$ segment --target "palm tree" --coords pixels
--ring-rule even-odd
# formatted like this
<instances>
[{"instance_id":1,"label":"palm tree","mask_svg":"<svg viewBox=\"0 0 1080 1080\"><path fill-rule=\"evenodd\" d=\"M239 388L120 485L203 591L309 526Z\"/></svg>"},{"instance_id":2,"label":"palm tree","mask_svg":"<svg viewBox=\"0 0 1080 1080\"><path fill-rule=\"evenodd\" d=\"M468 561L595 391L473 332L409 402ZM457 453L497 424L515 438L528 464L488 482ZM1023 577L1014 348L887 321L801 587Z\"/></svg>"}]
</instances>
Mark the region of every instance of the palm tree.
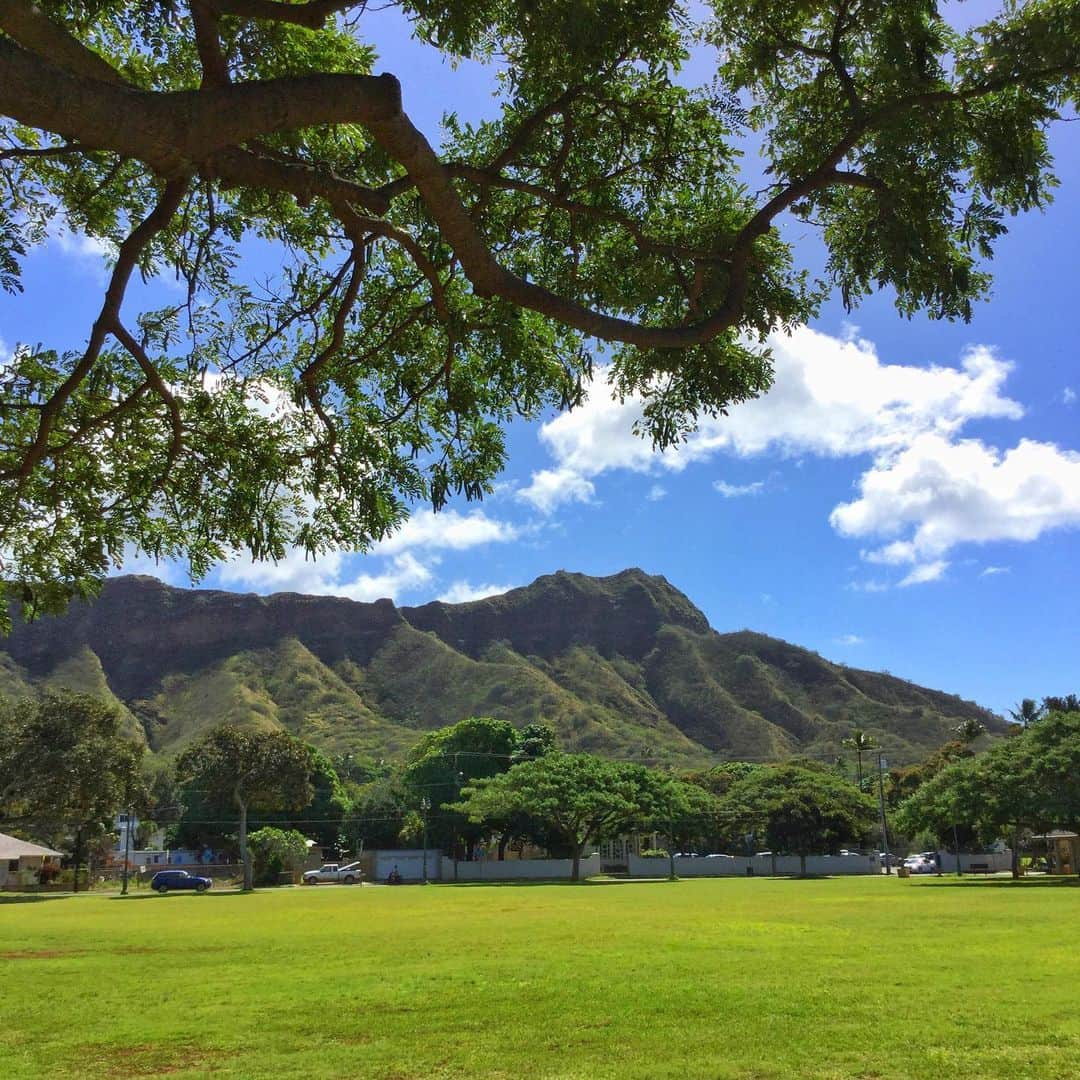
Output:
<instances>
[{"instance_id":1,"label":"palm tree","mask_svg":"<svg viewBox=\"0 0 1080 1080\"><path fill-rule=\"evenodd\" d=\"M878 745L873 741L872 737L860 729L855 729L849 738L842 740L841 745L846 748L854 751L857 758L857 767L858 785L860 792L863 787L863 775L862 760L863 754L878 749Z\"/></svg>"},{"instance_id":2,"label":"palm tree","mask_svg":"<svg viewBox=\"0 0 1080 1080\"><path fill-rule=\"evenodd\" d=\"M968 744L972 743L982 735L986 730L983 724L974 718L969 718L956 725L954 731L958 739L962 742Z\"/></svg>"},{"instance_id":3,"label":"palm tree","mask_svg":"<svg viewBox=\"0 0 1080 1080\"><path fill-rule=\"evenodd\" d=\"M1033 699L1023 698L1015 710L1008 710L1014 721L1021 724L1024 729L1037 722L1041 718L1043 710Z\"/></svg>"}]
</instances>

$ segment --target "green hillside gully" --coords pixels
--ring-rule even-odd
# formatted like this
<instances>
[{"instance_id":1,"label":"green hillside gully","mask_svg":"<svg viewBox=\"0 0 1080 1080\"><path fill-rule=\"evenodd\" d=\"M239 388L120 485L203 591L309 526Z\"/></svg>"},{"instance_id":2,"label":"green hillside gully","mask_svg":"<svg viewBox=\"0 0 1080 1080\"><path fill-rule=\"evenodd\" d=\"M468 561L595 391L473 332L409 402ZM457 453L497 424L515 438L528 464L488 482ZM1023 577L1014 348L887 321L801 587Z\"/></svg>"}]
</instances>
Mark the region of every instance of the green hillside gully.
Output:
<instances>
[{"instance_id":1,"label":"green hillside gully","mask_svg":"<svg viewBox=\"0 0 1080 1080\"><path fill-rule=\"evenodd\" d=\"M693 603L663 578L631 570L603 578L560 572L500 596L465 604L397 608L388 600L367 604L334 598L280 594L268 597L170 587L146 576L109 579L95 603L73 605L67 615L16 627L0 653L0 698L64 686L114 700L128 717L129 728L157 752L173 755L211 727L226 720L254 727L281 727L328 751L397 758L430 730L472 715L494 715L520 725L541 720L553 725L564 748L693 767L728 758L775 760L802 754L826 759L855 726L870 732L896 765L919 759L949 739L957 722L974 717L993 735L1005 731L1003 720L970 702L893 677L834 664L806 649L751 631L716 633Z\"/></svg>"}]
</instances>

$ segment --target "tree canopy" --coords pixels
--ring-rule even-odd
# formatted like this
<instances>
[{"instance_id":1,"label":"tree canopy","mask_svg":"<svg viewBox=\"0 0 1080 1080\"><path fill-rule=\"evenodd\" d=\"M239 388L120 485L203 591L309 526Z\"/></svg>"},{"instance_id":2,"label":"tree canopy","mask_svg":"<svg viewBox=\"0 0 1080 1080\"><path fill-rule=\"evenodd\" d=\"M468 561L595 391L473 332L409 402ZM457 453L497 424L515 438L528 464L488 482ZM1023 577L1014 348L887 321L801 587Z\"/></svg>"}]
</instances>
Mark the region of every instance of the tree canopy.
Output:
<instances>
[{"instance_id":1,"label":"tree canopy","mask_svg":"<svg viewBox=\"0 0 1080 1080\"><path fill-rule=\"evenodd\" d=\"M1080 818L1080 711L1046 713L1015 737L995 744L982 755L960 759L937 773L901 804L896 820L902 829L911 832L926 830L947 841L954 826L964 828L985 843L1009 834L1014 836L1022 828L1078 828Z\"/></svg>"},{"instance_id":2,"label":"tree canopy","mask_svg":"<svg viewBox=\"0 0 1080 1080\"><path fill-rule=\"evenodd\" d=\"M76 891L78 887L77 869L84 841L111 830L113 816L119 809L134 805L141 809L147 794L140 769L144 748L124 733L124 718L117 709L90 695L49 692L36 699L27 699L0 710L0 825L60 843L70 843L76 862Z\"/></svg>"},{"instance_id":3,"label":"tree canopy","mask_svg":"<svg viewBox=\"0 0 1080 1080\"><path fill-rule=\"evenodd\" d=\"M411 795L411 808L420 812L422 799L427 799L430 816L430 841L449 850L455 850L463 844L469 857L475 844L486 832L454 806L464 786L475 781L507 770L519 749L519 734L510 722L489 717L470 717L455 724L430 732L410 751L403 775L403 782Z\"/></svg>"},{"instance_id":4,"label":"tree canopy","mask_svg":"<svg viewBox=\"0 0 1080 1080\"><path fill-rule=\"evenodd\" d=\"M253 867L247 834L248 814L251 809L277 810L302 809L310 803L314 794L311 779L313 769L311 749L302 742L283 731L248 730L234 725L224 725L215 729L187 749L176 762L178 776L219 801L230 800L238 817L238 842L244 869L244 890L253 889Z\"/></svg>"},{"instance_id":5,"label":"tree canopy","mask_svg":"<svg viewBox=\"0 0 1080 1080\"><path fill-rule=\"evenodd\" d=\"M775 853L800 855L804 875L806 855L816 852L835 852L842 845L862 842L871 832L874 819L874 803L849 782L826 772L789 765L758 769L731 787L720 803L720 813L765 842Z\"/></svg>"},{"instance_id":6,"label":"tree canopy","mask_svg":"<svg viewBox=\"0 0 1080 1080\"><path fill-rule=\"evenodd\" d=\"M640 765L610 761L587 754L573 754L551 751L543 756L517 764L504 773L473 782L463 790L459 810L477 824L524 815L539 821L572 852L572 880L578 880L580 859L587 844L624 828L655 828L669 825L675 817L683 817L708 796L704 791Z\"/></svg>"},{"instance_id":7,"label":"tree canopy","mask_svg":"<svg viewBox=\"0 0 1080 1080\"><path fill-rule=\"evenodd\" d=\"M931 2L712 0L693 16L675 0L397 0L401 24L441 57L490 63L497 95L491 118L460 117L451 99L438 147L413 123L410 72L381 72L366 31L367 5L346 0L9 0L0 13L0 285L18 290L23 259L59 222L99 240L116 254L98 315L79 349L62 342L21 345L0 372L0 574L30 613L87 590L128 547L188 561L195 576L237 550L261 559L343 545L361 549L401 523L410 504L484 495L505 460L504 423L578 401L592 370L592 343L606 342L615 391L644 398L643 435L663 447L681 439L699 418L766 391L772 378L765 335L810 317L831 288L851 307L872 290L890 288L901 312L965 319L990 283L984 267L1009 215L1046 204L1054 184L1046 129L1078 95L1080 1L1031 0L960 33ZM812 278L778 230L787 217L817 228L828 250L823 282ZM689 86L681 73L692 49L713 59L716 80ZM282 271L262 282L246 260L255 242L272 247ZM128 293L134 275L179 278L180 291ZM741 156L749 143L763 150L766 185Z\"/></svg>"}]
</instances>

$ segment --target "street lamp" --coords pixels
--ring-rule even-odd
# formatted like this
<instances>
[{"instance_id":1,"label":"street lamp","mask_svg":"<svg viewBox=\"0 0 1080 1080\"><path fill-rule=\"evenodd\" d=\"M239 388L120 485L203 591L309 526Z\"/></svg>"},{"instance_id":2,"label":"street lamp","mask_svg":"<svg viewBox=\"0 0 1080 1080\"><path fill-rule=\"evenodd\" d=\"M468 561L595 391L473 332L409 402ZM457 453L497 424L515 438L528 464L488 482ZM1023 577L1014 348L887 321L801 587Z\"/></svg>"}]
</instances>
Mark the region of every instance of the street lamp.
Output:
<instances>
[{"instance_id":1,"label":"street lamp","mask_svg":"<svg viewBox=\"0 0 1080 1080\"><path fill-rule=\"evenodd\" d=\"M886 875L891 875L891 860L889 844L885 798L884 791L884 773L888 763L883 755L879 754L878 759L879 801L883 850L886 866Z\"/></svg>"},{"instance_id":2,"label":"street lamp","mask_svg":"<svg viewBox=\"0 0 1080 1080\"><path fill-rule=\"evenodd\" d=\"M422 858L423 866L423 882L426 886L428 882L428 869L427 858L429 841L428 840L428 814L431 805L428 797L424 795L421 799L420 804L423 826L423 854Z\"/></svg>"}]
</instances>

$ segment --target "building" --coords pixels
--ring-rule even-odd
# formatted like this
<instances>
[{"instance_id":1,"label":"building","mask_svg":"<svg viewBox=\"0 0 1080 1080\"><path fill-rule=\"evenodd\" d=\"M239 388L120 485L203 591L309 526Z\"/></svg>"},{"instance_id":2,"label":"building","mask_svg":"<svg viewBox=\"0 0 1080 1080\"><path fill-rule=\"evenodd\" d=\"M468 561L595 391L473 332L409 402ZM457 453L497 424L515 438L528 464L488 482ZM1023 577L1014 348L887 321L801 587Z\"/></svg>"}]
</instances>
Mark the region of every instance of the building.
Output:
<instances>
[{"instance_id":1,"label":"building","mask_svg":"<svg viewBox=\"0 0 1080 1080\"><path fill-rule=\"evenodd\" d=\"M112 850L109 861L112 866L122 866L126 855L129 868L165 866L169 861L168 853L164 847L164 830L158 829L147 838L147 845L140 848L137 844L137 838L140 828L140 821L136 815L123 812L117 814L114 819L114 830L118 836Z\"/></svg>"},{"instance_id":2,"label":"building","mask_svg":"<svg viewBox=\"0 0 1080 1080\"><path fill-rule=\"evenodd\" d=\"M0 833L0 888L18 888L40 884L43 870L59 872L61 853L54 850Z\"/></svg>"},{"instance_id":3,"label":"building","mask_svg":"<svg viewBox=\"0 0 1080 1080\"><path fill-rule=\"evenodd\" d=\"M1040 841L1044 843L1048 854L1048 861L1051 873L1071 875L1080 873L1080 837L1077 833L1064 830L1055 830L1044 835L1032 837L1032 841Z\"/></svg>"}]
</instances>

